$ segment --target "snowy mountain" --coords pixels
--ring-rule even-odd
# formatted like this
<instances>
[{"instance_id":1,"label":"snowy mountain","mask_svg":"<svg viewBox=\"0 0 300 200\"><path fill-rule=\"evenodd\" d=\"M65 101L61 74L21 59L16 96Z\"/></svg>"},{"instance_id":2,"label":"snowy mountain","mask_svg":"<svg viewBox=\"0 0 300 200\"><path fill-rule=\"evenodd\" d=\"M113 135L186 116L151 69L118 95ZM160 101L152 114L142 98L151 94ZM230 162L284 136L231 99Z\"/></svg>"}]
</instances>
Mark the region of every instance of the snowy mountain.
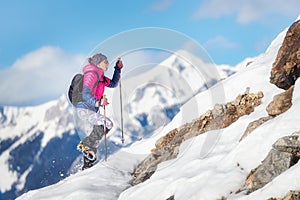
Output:
<instances>
[{"instance_id":1,"label":"snowy mountain","mask_svg":"<svg viewBox=\"0 0 300 200\"><path fill-rule=\"evenodd\" d=\"M74 149L81 138L78 135L76 131L71 107L66 99L65 95L62 95L60 99L42 105L30 107L7 107L5 106L0 108L0 171L3 175L0 181L0 199L14 199L18 196L28 191L44 187L62 181L73 173L76 173L80 164L81 155ZM170 73L178 73L179 71L189 77L191 65L179 59L174 56L172 56L160 64L153 67L151 70L139 75L139 77L125 78L123 84L127 86L124 91L126 112L125 113L129 120L125 122L126 133L131 132L125 136L126 146L142 138L150 137L154 130L158 129L169 123L180 110L180 106L183 104L196 93L209 87L218 81L212 79L206 86L204 82L190 82L194 90L184 90L178 81L173 81L174 77L169 77L162 73L161 66ZM114 129L108 138L108 144L109 154L113 154L124 146L120 144L120 134L118 129ZM236 69L227 67L220 67L220 71L225 77L234 73ZM134 88L134 93L128 85L136 84L138 79L144 81L138 89ZM174 98L174 91L179 88L182 88L180 95L185 98L180 99ZM114 117L115 109L121 108L108 106L108 116ZM108 91L108 96L113 96L115 91ZM126 101L126 94L131 94L129 101ZM168 85L169 88L161 87L161 85ZM118 114L113 121L118 121ZM99 153L104 152L101 147ZM114 105L119 103L112 102ZM127 186L126 180L124 183Z\"/></svg>"},{"instance_id":2,"label":"snowy mountain","mask_svg":"<svg viewBox=\"0 0 300 200\"><path fill-rule=\"evenodd\" d=\"M300 85L299 80L295 83L291 107L280 115L271 117L268 121L254 129L251 134L241 140L249 124L269 115L266 109L275 95L280 94L283 90L270 83L270 73L278 51L282 44L286 34L286 29L274 40L266 52L254 58L246 59L239 67L239 71L230 77L218 82L208 90L201 92L186 102L172 120L162 129L157 130L151 137L145 138L123 148L110 156L106 162L101 162L92 168L70 176L56 184L37 190L30 191L23 195L19 199L136 199L147 197L147 199L258 199L267 199L273 197L284 197L289 190L300 190L300 183L296 178L300 173L300 166L297 162L285 171L281 173L267 184L251 193L247 193L244 188L247 177L251 177L251 171L259 167L271 150L274 143L285 136L289 136L299 130L299 115ZM204 114L215 107L211 99L211 94L220 94L219 91L224 91L224 96L219 99L219 105L223 105L227 102L234 101L236 97L242 96L247 87L250 91L257 94L260 90L263 94L261 102L256 108L247 115L242 116L229 126L220 130L212 130L191 138L182 143L176 158L158 164L156 171L145 181L134 186L130 184L133 178L131 174L134 170L150 153L155 147L158 140L175 129L182 130L184 124L191 122L199 117L198 113ZM195 105L196 101L198 112L191 112L188 116L181 113ZM155 92L150 87L150 91ZM138 111L138 105L131 105L136 106Z\"/></svg>"},{"instance_id":3,"label":"snowy mountain","mask_svg":"<svg viewBox=\"0 0 300 200\"><path fill-rule=\"evenodd\" d=\"M159 64L155 64L151 67L147 66L150 70L143 71L137 75L135 71L128 73L122 80L122 84L126 87L122 88L123 92L124 127L126 144L130 144L141 138L150 137L155 130L160 129L170 122L179 111L180 107L200 92L206 90L220 80L233 74L238 70L236 68L225 65L216 66L211 63L206 63L187 52L183 51L176 52L168 58ZM120 126L120 105L119 88L108 91L108 95L112 97L112 103L114 106L109 108L115 123ZM120 137L109 138L116 143L120 141ZM212 69L217 69L214 74Z\"/></svg>"},{"instance_id":4,"label":"snowy mountain","mask_svg":"<svg viewBox=\"0 0 300 200\"><path fill-rule=\"evenodd\" d=\"M108 115L114 121L114 128L108 136L108 151L109 155L113 154L125 146L128 146L144 138L151 137L156 130L160 130L173 119L174 116L180 111L180 107L200 92L206 90L223 78L234 74L238 69L226 65L216 66L212 63L207 63L185 51L181 50L176 52L159 64L150 64L150 66L141 66L147 69L138 70L138 74L135 70L126 73L122 79L123 107L124 132L125 144L120 144L121 139L120 104L120 99L119 88L111 89L107 87L106 93L112 106L106 107ZM104 140L100 145L100 158L104 158ZM195 69L195 64L200 69ZM210 70L211 67L215 70Z\"/></svg>"},{"instance_id":5,"label":"snowy mountain","mask_svg":"<svg viewBox=\"0 0 300 200\"><path fill-rule=\"evenodd\" d=\"M78 136L75 134L72 115L68 104L62 96L59 100L47 103L43 105L34 107L1 107L0 112L0 169L2 176L0 183L0 199L13 199L17 196L27 191L49 185L57 182L69 175L70 167L79 154L71 150L78 140Z\"/></svg>"}]
</instances>

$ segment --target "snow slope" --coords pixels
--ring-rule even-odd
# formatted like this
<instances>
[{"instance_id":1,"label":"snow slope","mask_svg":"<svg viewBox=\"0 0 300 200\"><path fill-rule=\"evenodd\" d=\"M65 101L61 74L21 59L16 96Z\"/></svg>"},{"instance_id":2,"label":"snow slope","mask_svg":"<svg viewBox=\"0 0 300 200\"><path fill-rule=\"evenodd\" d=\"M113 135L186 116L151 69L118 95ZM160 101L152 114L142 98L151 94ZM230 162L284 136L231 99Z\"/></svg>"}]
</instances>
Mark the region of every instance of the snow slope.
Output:
<instances>
[{"instance_id":1,"label":"snow slope","mask_svg":"<svg viewBox=\"0 0 300 200\"><path fill-rule=\"evenodd\" d=\"M171 122L162 130L157 131L152 137L139 141L109 157L108 162L102 162L90 169L73 175L54 185L38 190L30 191L17 199L83 199L118 199L123 200L140 199L144 197L148 199L166 199L175 194L175 199L220 199L223 195L229 199L266 199L270 197L283 197L289 189L300 189L300 182L295 179L300 173L300 163L296 164L264 187L248 195L241 193L235 194L236 191L242 188L245 180L250 171L259 165L269 152L273 143L279 138L299 130L298 124L300 118L297 112L300 108L299 102L300 98L300 80L296 82L293 98L293 105L288 111L264 124L255 130L247 137L239 143L239 141L249 123L261 117L267 116L265 108L275 95L283 91L268 82L272 65L285 34L285 30L276 38L265 53L254 58L240 66L240 71L215 85L210 89L199 94L185 104ZM212 108L217 99L221 104L232 100L239 94L243 93L246 87L250 87L250 92L262 91L264 95L262 105L256 108L254 112L247 116L244 116L230 126L222 130L212 131L188 140L181 145L180 152L177 158L160 164L157 170L149 180L133 187L129 187L130 175L133 169L149 152L154 146L156 140L174 128L178 127L186 122L190 122L194 118L199 117L197 113L203 113L207 110ZM195 105L196 100L198 112L191 112L188 116L182 112Z\"/></svg>"},{"instance_id":2,"label":"snow slope","mask_svg":"<svg viewBox=\"0 0 300 200\"><path fill-rule=\"evenodd\" d=\"M267 199L261 196L270 197L283 196L290 188L288 183L282 190L270 189L267 194L263 188L248 196L242 196L245 194L234 195L235 192L242 188L245 180L250 171L259 165L271 149L272 144L282 136L289 135L298 130L297 123L300 117L296 114L300 107L296 102L299 101L300 94L298 89L300 86L299 80L296 87L293 102L294 104L289 111L259 127L240 143L239 140L246 129L249 123L261 117L267 116L265 109L274 96L282 91L269 83L269 78L272 65L286 32L282 32L274 41L265 53L255 58L252 62L235 74L212 88L196 96L199 107L202 113L213 106L208 104L210 100L209 93L222 88L225 95L224 102L233 100L237 95L243 93L248 86L251 92L263 91L264 95L263 102L252 114L243 117L233 124L224 130L212 131L187 141L181 146L181 150L177 159L165 162L159 165L158 169L150 179L134 187L130 188L122 193L119 199L138 199L142 194L152 199L166 199L175 194L175 199L219 199L224 196L230 199L246 198L247 199ZM179 113L165 130L170 130L176 127L175 124L185 121L181 117ZM285 181L294 183L290 187L296 186L300 189L300 184L284 177ZM213 139L210 143L206 141Z\"/></svg>"}]
</instances>

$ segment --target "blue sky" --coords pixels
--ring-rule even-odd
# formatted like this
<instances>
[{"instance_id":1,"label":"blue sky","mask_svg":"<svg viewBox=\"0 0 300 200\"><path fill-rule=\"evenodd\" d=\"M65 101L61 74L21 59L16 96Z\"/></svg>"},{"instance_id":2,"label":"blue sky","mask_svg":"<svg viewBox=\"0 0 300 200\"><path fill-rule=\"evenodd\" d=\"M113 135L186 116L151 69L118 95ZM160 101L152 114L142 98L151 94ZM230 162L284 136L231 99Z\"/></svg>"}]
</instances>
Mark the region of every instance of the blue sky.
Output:
<instances>
[{"instance_id":1,"label":"blue sky","mask_svg":"<svg viewBox=\"0 0 300 200\"><path fill-rule=\"evenodd\" d=\"M34 88L37 82L29 81L23 76L32 74L33 69L45 70L48 66L54 66L64 67L64 64L74 64L88 54L100 43L110 37L121 32L136 28L149 27L160 27L174 30L182 33L194 39L203 46L216 64L224 64L235 65L247 57L255 56L265 51L275 37L294 22L300 13L300 0L294 0L208 0L155 0L151 1L131 0L124 1L76 0L72 1L56 0L25 0L0 0L0 75L1 81L0 90L1 96L0 105L21 105L30 102L41 102L41 98L45 100L58 95L61 91L54 87L45 94L38 95L22 99L25 94L21 96L17 86L11 87L16 80L24 81L24 85ZM42 80L41 73L33 72L38 77L36 81L50 81L52 76L46 76ZM37 93L41 88L35 88L33 92ZM19 73L10 78L10 73Z\"/></svg>"}]
</instances>

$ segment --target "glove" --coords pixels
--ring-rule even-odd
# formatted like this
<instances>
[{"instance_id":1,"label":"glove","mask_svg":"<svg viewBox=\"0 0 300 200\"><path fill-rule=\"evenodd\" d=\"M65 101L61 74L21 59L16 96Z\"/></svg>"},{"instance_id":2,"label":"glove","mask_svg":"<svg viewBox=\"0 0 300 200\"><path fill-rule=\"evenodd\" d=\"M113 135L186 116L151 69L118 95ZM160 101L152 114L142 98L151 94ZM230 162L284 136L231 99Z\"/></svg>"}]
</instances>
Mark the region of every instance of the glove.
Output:
<instances>
[{"instance_id":1,"label":"glove","mask_svg":"<svg viewBox=\"0 0 300 200\"><path fill-rule=\"evenodd\" d=\"M104 97L100 100L101 102L101 106L107 106L109 104L106 97Z\"/></svg>"},{"instance_id":2,"label":"glove","mask_svg":"<svg viewBox=\"0 0 300 200\"><path fill-rule=\"evenodd\" d=\"M96 101L95 107L106 106L109 104L106 97L103 97L103 99L102 97L100 101Z\"/></svg>"},{"instance_id":3,"label":"glove","mask_svg":"<svg viewBox=\"0 0 300 200\"><path fill-rule=\"evenodd\" d=\"M119 58L117 62L116 63L116 64L115 68L122 69L123 68L123 64L120 58Z\"/></svg>"}]
</instances>

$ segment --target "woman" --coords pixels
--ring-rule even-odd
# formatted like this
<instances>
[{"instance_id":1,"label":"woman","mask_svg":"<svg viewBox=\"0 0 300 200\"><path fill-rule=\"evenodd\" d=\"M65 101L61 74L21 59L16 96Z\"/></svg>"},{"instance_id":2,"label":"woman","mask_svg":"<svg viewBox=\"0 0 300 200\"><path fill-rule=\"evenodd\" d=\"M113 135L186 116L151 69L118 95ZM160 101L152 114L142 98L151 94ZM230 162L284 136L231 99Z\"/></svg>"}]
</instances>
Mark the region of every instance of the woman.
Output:
<instances>
[{"instance_id":1,"label":"woman","mask_svg":"<svg viewBox=\"0 0 300 200\"><path fill-rule=\"evenodd\" d=\"M94 55L88 59L89 64L83 67L84 78L83 79L83 85L82 96L85 101L84 102L80 102L76 105L77 111L79 118L92 124L93 124L93 129L89 136L83 139L77 146L80 151L84 151L82 150L85 149L92 152L92 157L87 158L88 154L84 156L84 164L82 170L91 167L96 160L97 145L104 135L110 131L113 125L112 121L108 118L106 118L106 127L103 126L104 122L103 115L99 114L98 111L100 106L107 106L107 99L103 96L105 88L106 87L114 88L117 87L120 77L121 69L123 66L122 61L119 59L116 63L113 78L109 79L108 77L104 76L104 72L107 71L109 63L106 56L100 53ZM104 128L106 128L106 133L104 133Z\"/></svg>"}]
</instances>

